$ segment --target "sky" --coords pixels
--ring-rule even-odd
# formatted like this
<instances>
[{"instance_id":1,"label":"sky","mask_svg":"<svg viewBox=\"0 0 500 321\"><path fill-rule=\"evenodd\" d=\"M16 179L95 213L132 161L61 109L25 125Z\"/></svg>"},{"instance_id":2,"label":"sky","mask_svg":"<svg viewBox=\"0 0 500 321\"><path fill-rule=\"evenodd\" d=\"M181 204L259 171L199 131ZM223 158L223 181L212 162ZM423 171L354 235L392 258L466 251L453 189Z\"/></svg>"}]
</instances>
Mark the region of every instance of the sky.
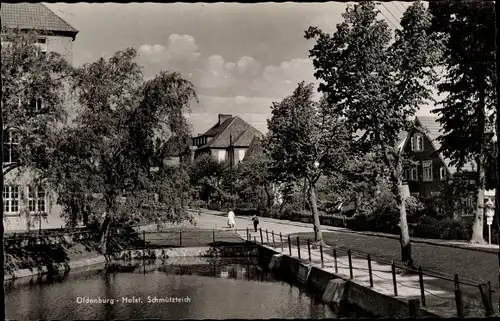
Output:
<instances>
[{"instance_id":1,"label":"sky","mask_svg":"<svg viewBox=\"0 0 500 321\"><path fill-rule=\"evenodd\" d=\"M117 51L130 47L136 48L139 54L138 63L144 66L144 75L147 80L163 70L180 72L195 85L199 96L199 103L193 102L190 113L186 115L192 125L193 135L204 132L217 122L217 115L221 113L239 116L263 132L267 131L267 120L270 116L272 102L280 101L291 94L299 82L316 83L312 61L308 56L315 41L304 39L304 32L310 26L316 26L330 33L334 32L348 3L342 2L310 3L263 3L253 4L231 3L192 4L178 3L51 3L46 5L79 31L73 45L73 61L75 65L92 62L101 57L108 57ZM378 8L383 12L379 17L389 21L392 28L400 27L398 22L409 2L386 2ZM419 115L429 115L429 107L420 110Z\"/></svg>"}]
</instances>

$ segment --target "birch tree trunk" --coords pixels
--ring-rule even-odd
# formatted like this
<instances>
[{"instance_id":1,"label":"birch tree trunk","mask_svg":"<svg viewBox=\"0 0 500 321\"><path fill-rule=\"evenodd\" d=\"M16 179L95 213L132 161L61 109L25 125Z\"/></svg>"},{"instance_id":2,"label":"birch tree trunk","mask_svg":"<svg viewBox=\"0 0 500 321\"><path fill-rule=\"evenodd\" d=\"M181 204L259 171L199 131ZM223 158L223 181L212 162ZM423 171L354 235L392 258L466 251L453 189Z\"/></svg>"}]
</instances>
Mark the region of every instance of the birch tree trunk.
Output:
<instances>
[{"instance_id":1,"label":"birch tree trunk","mask_svg":"<svg viewBox=\"0 0 500 321\"><path fill-rule=\"evenodd\" d=\"M317 202L316 189L315 184L311 184L310 189L310 198L311 208L313 216L314 227L315 239L315 243L319 244L323 244L322 232L320 222L319 215L317 207Z\"/></svg>"},{"instance_id":2,"label":"birch tree trunk","mask_svg":"<svg viewBox=\"0 0 500 321\"><path fill-rule=\"evenodd\" d=\"M470 243L475 244L485 244L486 242L483 237L484 221L484 198L485 190L484 192L485 179L484 156L480 155L476 160L478 172L479 176L477 182L477 193L476 208L472 230L472 235Z\"/></svg>"}]
</instances>

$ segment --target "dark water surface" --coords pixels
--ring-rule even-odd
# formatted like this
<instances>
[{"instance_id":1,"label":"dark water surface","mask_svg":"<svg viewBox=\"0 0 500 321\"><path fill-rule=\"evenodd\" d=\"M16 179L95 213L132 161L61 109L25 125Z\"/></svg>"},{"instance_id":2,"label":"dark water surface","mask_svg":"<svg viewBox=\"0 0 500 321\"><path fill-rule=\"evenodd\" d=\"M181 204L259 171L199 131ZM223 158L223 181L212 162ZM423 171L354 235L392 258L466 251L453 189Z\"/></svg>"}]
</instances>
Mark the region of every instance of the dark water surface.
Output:
<instances>
[{"instance_id":1,"label":"dark water surface","mask_svg":"<svg viewBox=\"0 0 500 321\"><path fill-rule=\"evenodd\" d=\"M8 319L22 320L55 319L62 320L159 318L164 319L202 319L206 318L221 319L236 318L255 319L278 318L337 318L334 312L327 306L310 298L298 288L277 280L273 275L263 270L254 259L216 259L192 258L179 261L155 262L145 267L138 264L123 263L120 268L95 270L76 273L54 279L31 282L18 282L6 286L6 315ZM155 297L166 301L154 302ZM170 300L179 302L164 302ZM353 316L351 313L344 316Z\"/></svg>"}]
</instances>

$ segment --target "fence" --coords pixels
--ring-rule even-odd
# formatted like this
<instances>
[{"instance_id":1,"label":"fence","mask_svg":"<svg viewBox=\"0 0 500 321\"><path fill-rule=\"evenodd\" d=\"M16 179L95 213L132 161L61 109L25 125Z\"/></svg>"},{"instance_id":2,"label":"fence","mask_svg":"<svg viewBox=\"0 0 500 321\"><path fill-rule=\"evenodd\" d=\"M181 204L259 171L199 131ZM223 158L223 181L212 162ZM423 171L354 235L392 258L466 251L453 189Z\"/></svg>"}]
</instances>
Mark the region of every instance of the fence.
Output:
<instances>
[{"instance_id":1,"label":"fence","mask_svg":"<svg viewBox=\"0 0 500 321\"><path fill-rule=\"evenodd\" d=\"M492 294L496 291L491 287L491 282L481 283L455 275L448 275L420 267L416 269L405 267L395 262L374 257L369 254L338 246L320 246L318 251L313 251L310 239L302 239L288 235L277 234L272 231L265 231L261 230L252 238L247 230L247 240L254 242L271 246L275 249L291 256L296 256L301 260L317 264L323 268L328 267L341 274L366 282L370 287L385 291L389 285L393 296L397 296L402 293L408 297L419 297L423 307L453 311L456 316L491 316L494 312ZM398 272L407 271L403 276Z\"/></svg>"},{"instance_id":2,"label":"fence","mask_svg":"<svg viewBox=\"0 0 500 321\"><path fill-rule=\"evenodd\" d=\"M216 243L243 243L242 238L236 234L239 232L244 232L247 230L224 230L188 229L184 228L155 231L133 231L131 226L122 228L110 228L109 233L108 240L116 242L120 235L129 240L125 247L130 247L145 246L150 248L157 247L185 247L204 246ZM53 234L39 235L35 234L27 235L13 235L4 238L5 249L8 250L14 247L18 248L31 245L50 244L54 244L71 241L97 241L102 233L97 231L85 230L78 230L76 231Z\"/></svg>"}]
</instances>

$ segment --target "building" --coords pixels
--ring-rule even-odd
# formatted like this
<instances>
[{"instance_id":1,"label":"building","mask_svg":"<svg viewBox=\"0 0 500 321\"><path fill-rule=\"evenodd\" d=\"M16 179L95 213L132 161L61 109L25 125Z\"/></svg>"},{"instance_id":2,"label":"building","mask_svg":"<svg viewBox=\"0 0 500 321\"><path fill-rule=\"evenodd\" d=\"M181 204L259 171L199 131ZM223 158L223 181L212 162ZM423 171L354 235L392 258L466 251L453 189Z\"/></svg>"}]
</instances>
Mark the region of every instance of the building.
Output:
<instances>
[{"instance_id":1,"label":"building","mask_svg":"<svg viewBox=\"0 0 500 321\"><path fill-rule=\"evenodd\" d=\"M176 136L172 136L174 137L169 138L157 152L156 155L157 163L158 167L167 166L177 166L185 162L189 162L192 157L190 147L188 142Z\"/></svg>"},{"instance_id":2,"label":"building","mask_svg":"<svg viewBox=\"0 0 500 321\"><path fill-rule=\"evenodd\" d=\"M424 129L424 132L416 129L407 134L402 146L406 155L411 155L416 164L404 167L403 177L409 189L409 194L415 196L426 199L431 199L435 196L439 195L445 185L452 182L455 179L460 178L472 188L476 184L477 174L474 164L468 163L461 168L451 165L451 161L438 152L441 146L437 138L442 135L441 126L436 117L426 116L417 116L415 120L416 125ZM476 201L475 197L472 195L462 200L461 205L463 215L473 215ZM495 191L486 191L485 198L491 198L494 200Z\"/></svg>"},{"instance_id":3,"label":"building","mask_svg":"<svg viewBox=\"0 0 500 321\"><path fill-rule=\"evenodd\" d=\"M242 161L254 137L263 137L262 133L239 117L225 114L218 114L218 122L203 134L193 138L192 143L195 158L204 154L212 154L219 162L226 161L233 160L233 164L237 164Z\"/></svg>"},{"instance_id":4,"label":"building","mask_svg":"<svg viewBox=\"0 0 500 321\"><path fill-rule=\"evenodd\" d=\"M6 231L24 231L31 225L32 229L56 228L65 225L60 215L63 209L56 202L56 196L54 192L49 190L42 184L35 183L33 174L29 169L23 168L9 171L5 176L3 195L4 199L4 222ZM44 5L40 3L3 3L0 11L2 32L6 32L10 30L31 31L36 31L37 35L36 41L42 52L56 52L62 55L68 62L72 64L73 54L72 46L78 31ZM8 132L5 134L3 168L16 162L15 146L16 146L15 136ZM33 99L29 103L39 110L44 102L40 99ZM8 42L2 33L2 44ZM31 221L28 222L27 216L31 217Z\"/></svg>"}]
</instances>

